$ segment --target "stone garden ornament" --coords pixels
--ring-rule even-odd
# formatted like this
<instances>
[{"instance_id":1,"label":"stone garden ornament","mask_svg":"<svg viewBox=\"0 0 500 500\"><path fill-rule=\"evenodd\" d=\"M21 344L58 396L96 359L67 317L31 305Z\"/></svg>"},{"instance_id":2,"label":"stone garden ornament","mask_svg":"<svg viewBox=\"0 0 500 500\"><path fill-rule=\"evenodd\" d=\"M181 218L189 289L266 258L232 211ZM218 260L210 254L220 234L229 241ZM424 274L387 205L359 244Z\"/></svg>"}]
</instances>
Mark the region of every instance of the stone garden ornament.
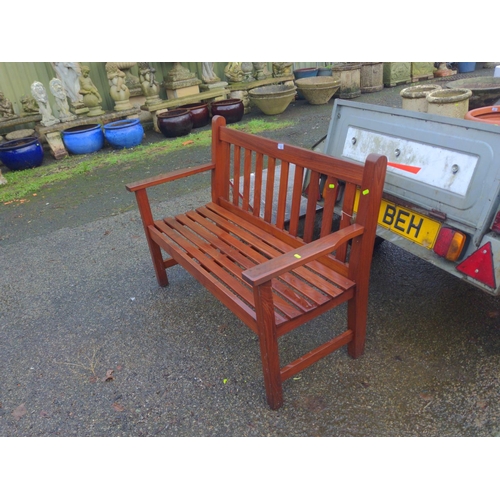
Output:
<instances>
[{"instance_id":1,"label":"stone garden ornament","mask_svg":"<svg viewBox=\"0 0 500 500\"><path fill-rule=\"evenodd\" d=\"M139 78L141 86L143 93L146 98L145 104L149 106L152 105L161 103L162 101L159 96L160 87L156 80L155 75L156 70L148 63L144 62L138 62Z\"/></svg>"},{"instance_id":2,"label":"stone garden ornament","mask_svg":"<svg viewBox=\"0 0 500 500\"><path fill-rule=\"evenodd\" d=\"M3 121L15 118L18 118L14 111L13 106L10 100L5 97L4 93L0 90L0 121Z\"/></svg>"},{"instance_id":3,"label":"stone garden ornament","mask_svg":"<svg viewBox=\"0 0 500 500\"><path fill-rule=\"evenodd\" d=\"M129 100L130 92L125 82L125 73L119 69L117 63L113 62L108 62L105 67L106 67L107 76L110 87L110 95L115 103L114 109L117 111L127 110L133 108Z\"/></svg>"},{"instance_id":4,"label":"stone garden ornament","mask_svg":"<svg viewBox=\"0 0 500 500\"><path fill-rule=\"evenodd\" d=\"M93 83L89 75L90 71L89 67L85 65L81 67L81 75L79 78L79 92L82 96L84 105L89 109L87 116L97 116L105 113L100 105L102 102L102 98L99 93L97 87Z\"/></svg>"},{"instance_id":5,"label":"stone garden ornament","mask_svg":"<svg viewBox=\"0 0 500 500\"><path fill-rule=\"evenodd\" d=\"M41 124L46 127L56 124L60 122L60 120L54 117L51 106L49 102L47 93L42 83L36 80L31 86L31 92L38 105L40 112L42 116Z\"/></svg>"},{"instance_id":6,"label":"stone garden ornament","mask_svg":"<svg viewBox=\"0 0 500 500\"><path fill-rule=\"evenodd\" d=\"M77 118L75 115L70 112L68 100L66 92L63 86L61 81L57 78L53 78L49 83L50 90L54 97L57 104L58 109L59 113L59 118L61 122L66 122L74 120Z\"/></svg>"}]
</instances>

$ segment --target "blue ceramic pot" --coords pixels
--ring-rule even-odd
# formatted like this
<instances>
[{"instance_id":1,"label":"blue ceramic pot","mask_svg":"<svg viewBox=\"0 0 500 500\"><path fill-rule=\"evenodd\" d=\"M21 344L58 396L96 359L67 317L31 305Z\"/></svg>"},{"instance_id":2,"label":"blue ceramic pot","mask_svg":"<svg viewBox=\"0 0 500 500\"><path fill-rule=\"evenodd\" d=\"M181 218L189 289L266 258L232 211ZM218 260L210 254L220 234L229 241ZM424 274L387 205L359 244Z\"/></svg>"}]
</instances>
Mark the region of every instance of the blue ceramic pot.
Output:
<instances>
[{"instance_id":1,"label":"blue ceramic pot","mask_svg":"<svg viewBox=\"0 0 500 500\"><path fill-rule=\"evenodd\" d=\"M70 128L61 132L64 145L71 154L87 154L95 152L101 149L104 144L104 136L100 124L92 124L88 125L82 125Z\"/></svg>"},{"instance_id":2,"label":"blue ceramic pot","mask_svg":"<svg viewBox=\"0 0 500 500\"><path fill-rule=\"evenodd\" d=\"M11 170L20 170L27 169L39 166L42 164L44 154L43 149L38 138L34 137L35 138L23 138L10 141L0 144L0 160Z\"/></svg>"},{"instance_id":3,"label":"blue ceramic pot","mask_svg":"<svg viewBox=\"0 0 500 500\"><path fill-rule=\"evenodd\" d=\"M133 148L141 143L144 135L144 130L139 120L140 119L124 119L104 125L104 134L106 139L111 146L118 149L129 148Z\"/></svg>"}]
</instances>

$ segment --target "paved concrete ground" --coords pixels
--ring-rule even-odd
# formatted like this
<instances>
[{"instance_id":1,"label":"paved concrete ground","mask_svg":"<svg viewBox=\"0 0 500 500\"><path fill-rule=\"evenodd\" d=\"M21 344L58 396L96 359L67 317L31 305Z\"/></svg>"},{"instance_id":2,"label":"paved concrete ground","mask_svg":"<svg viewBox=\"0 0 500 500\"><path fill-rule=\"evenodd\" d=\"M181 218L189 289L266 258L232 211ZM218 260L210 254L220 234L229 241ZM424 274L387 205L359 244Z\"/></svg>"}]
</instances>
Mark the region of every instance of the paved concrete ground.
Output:
<instances>
[{"instance_id":1,"label":"paved concrete ground","mask_svg":"<svg viewBox=\"0 0 500 500\"><path fill-rule=\"evenodd\" d=\"M389 244L383 243L374 256L366 352L362 359L352 360L343 348L285 383L285 406L278 411L270 411L265 402L257 337L178 266L169 270L170 286L162 289L157 286L133 196L125 191L123 184L168 169L208 160L209 150L188 150L167 156L164 162L137 166L118 165L48 189L28 203L0 207L0 319L0 436L495 436L500 434L500 299L490 297ZM316 107L297 100L280 118L293 120L293 126L265 135L309 148L326 133L333 103ZM197 184L189 184L179 190L152 194L155 213L180 213L208 200L208 175ZM312 347L316 335L321 342L339 315L333 311L282 339L284 363ZM361 96L362 101L400 107L399 87ZM264 117L257 110L243 118ZM146 140L159 140L149 132Z\"/></svg>"}]
</instances>

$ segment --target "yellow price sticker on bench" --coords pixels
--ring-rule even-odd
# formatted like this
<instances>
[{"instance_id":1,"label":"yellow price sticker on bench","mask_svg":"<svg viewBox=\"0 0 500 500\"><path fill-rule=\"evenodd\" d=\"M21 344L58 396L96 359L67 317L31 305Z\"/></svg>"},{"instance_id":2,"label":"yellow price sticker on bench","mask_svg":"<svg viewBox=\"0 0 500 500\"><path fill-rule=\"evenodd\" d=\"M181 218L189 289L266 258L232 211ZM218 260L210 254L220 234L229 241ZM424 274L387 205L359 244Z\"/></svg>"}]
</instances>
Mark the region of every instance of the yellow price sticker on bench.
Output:
<instances>
[{"instance_id":1,"label":"yellow price sticker on bench","mask_svg":"<svg viewBox=\"0 0 500 500\"><path fill-rule=\"evenodd\" d=\"M329 184L329 188L332 189L336 188L335 187L335 184Z\"/></svg>"},{"instance_id":2,"label":"yellow price sticker on bench","mask_svg":"<svg viewBox=\"0 0 500 500\"><path fill-rule=\"evenodd\" d=\"M294 254L294 257L298 259L302 258L300 257L302 256L298 254Z\"/></svg>"},{"instance_id":3,"label":"yellow price sticker on bench","mask_svg":"<svg viewBox=\"0 0 500 500\"><path fill-rule=\"evenodd\" d=\"M366 190L362 191L362 194L365 195L369 194L369 189L364 189Z\"/></svg>"}]
</instances>

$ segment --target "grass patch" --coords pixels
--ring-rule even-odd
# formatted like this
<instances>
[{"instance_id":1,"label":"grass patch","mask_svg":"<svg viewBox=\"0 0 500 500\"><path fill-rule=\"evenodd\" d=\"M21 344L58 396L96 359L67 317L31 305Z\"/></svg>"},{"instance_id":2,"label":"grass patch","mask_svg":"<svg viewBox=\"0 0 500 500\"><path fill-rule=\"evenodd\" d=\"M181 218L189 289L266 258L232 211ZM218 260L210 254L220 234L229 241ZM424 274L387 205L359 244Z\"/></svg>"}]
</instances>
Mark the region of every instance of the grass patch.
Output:
<instances>
[{"instance_id":1,"label":"grass patch","mask_svg":"<svg viewBox=\"0 0 500 500\"><path fill-rule=\"evenodd\" d=\"M4 185L0 185L0 203L9 203L41 190L48 185L67 180L72 178L95 170L113 166L120 163L134 164L189 147L208 147L211 143L211 130L207 130L174 139L167 139L150 144L138 146L132 149L114 150L107 148L91 155L70 156L58 161L32 169L8 172L3 175L9 181ZM229 127L254 134L275 130L293 125L291 121L271 121L260 119L254 119L247 122L230 125Z\"/></svg>"}]
</instances>

